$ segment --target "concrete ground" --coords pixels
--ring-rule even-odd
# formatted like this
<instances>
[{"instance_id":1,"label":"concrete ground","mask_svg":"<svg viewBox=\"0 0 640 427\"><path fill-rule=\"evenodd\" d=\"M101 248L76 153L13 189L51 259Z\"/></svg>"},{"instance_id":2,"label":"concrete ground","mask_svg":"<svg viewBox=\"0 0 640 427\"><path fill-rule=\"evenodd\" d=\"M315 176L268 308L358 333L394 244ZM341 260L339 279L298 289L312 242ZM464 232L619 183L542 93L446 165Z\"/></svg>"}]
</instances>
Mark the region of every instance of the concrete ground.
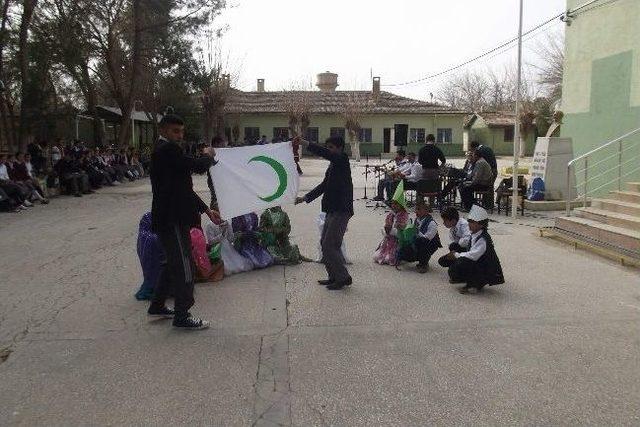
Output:
<instances>
[{"instance_id":1,"label":"concrete ground","mask_svg":"<svg viewBox=\"0 0 640 427\"><path fill-rule=\"evenodd\" d=\"M359 201L346 239L355 283L349 290L332 293L314 283L325 274L320 264L272 268L231 277L217 284L197 284L195 313L213 321L211 330L189 333L173 330L167 321L149 321L145 315L146 304L132 298L142 278L135 251L138 219L151 205L149 182L144 180L79 199L58 197L47 207L38 206L26 213L0 216L0 425L497 425L640 425L640 282L638 272L536 235L536 227L551 223L554 213L512 220L494 215L491 230L508 282L478 295L461 296L447 280L446 271L433 264L430 272L422 276L406 266L401 271L373 264L370 257L380 238L383 214ZM293 238L310 257L316 254L318 203L287 208L293 223ZM302 187L306 191L321 179L326 163L304 159ZM357 198L362 196L363 182L355 168ZM206 197L206 180L197 177L197 189Z\"/></svg>"}]
</instances>

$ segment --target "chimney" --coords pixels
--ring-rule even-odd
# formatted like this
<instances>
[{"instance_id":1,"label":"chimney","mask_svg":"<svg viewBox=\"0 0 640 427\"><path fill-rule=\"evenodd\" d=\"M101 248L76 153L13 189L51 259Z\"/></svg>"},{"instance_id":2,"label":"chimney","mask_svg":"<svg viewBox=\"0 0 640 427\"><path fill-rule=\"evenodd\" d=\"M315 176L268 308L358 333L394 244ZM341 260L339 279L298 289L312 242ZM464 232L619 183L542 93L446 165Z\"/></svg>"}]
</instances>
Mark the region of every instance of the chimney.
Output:
<instances>
[{"instance_id":1,"label":"chimney","mask_svg":"<svg viewBox=\"0 0 640 427\"><path fill-rule=\"evenodd\" d=\"M334 73L328 72L317 74L317 82L316 86L323 92L334 92L338 86L338 75Z\"/></svg>"},{"instance_id":2,"label":"chimney","mask_svg":"<svg viewBox=\"0 0 640 427\"><path fill-rule=\"evenodd\" d=\"M380 93L380 77L373 77L372 95L375 102L379 101Z\"/></svg>"},{"instance_id":3,"label":"chimney","mask_svg":"<svg viewBox=\"0 0 640 427\"><path fill-rule=\"evenodd\" d=\"M265 92L265 80L263 79L257 79L257 92Z\"/></svg>"}]
</instances>

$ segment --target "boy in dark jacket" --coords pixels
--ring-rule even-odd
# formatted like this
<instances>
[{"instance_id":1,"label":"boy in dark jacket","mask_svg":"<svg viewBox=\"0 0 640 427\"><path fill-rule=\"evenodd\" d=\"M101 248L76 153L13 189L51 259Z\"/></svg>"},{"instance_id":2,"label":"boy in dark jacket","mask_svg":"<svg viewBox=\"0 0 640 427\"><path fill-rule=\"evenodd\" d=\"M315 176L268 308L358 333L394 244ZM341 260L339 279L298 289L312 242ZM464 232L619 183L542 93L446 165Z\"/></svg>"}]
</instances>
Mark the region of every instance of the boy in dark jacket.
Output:
<instances>
[{"instance_id":1,"label":"boy in dark jacket","mask_svg":"<svg viewBox=\"0 0 640 427\"><path fill-rule=\"evenodd\" d=\"M179 142L184 138L184 121L175 115L165 115L160 123L160 132L161 136L156 144L152 155L150 177L153 194L152 207L152 231L158 235L165 255L163 270L148 311L149 316L162 317L173 317L173 327L185 329L204 329L210 326L208 322L191 316L189 310L194 303L193 294L193 260L191 252L190 228L200 225L200 215L206 213L213 222L220 223L219 215L208 207L193 190L192 173L204 173L213 163L213 149L205 147L204 156L197 159L185 154ZM172 311L165 306L165 301L172 291L175 298L175 307Z\"/></svg>"},{"instance_id":2,"label":"boy in dark jacket","mask_svg":"<svg viewBox=\"0 0 640 427\"><path fill-rule=\"evenodd\" d=\"M341 246L348 223L353 214L353 186L349 159L344 150L344 140L340 137L331 137L326 140L326 147L300 139L296 140L311 152L330 161L324 180L319 185L304 196L297 198L296 204L304 202L309 203L322 195L322 212L326 212L326 218L321 238L321 245L325 267L329 278L318 282L331 290L339 290L352 284L352 279L344 264L344 259L341 252Z\"/></svg>"}]
</instances>

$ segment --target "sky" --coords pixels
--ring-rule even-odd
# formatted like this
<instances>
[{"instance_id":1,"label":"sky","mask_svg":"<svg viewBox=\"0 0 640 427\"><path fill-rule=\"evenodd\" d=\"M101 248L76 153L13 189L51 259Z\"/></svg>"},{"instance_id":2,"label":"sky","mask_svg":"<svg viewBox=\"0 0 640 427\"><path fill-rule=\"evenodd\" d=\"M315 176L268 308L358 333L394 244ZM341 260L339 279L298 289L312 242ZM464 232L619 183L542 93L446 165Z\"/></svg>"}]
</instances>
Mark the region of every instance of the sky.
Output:
<instances>
[{"instance_id":1,"label":"sky","mask_svg":"<svg viewBox=\"0 0 640 427\"><path fill-rule=\"evenodd\" d=\"M384 90L418 99L428 100L450 74L416 84L397 86L384 86L409 81L442 71L495 47L517 35L518 0L229 0L230 6L213 22L215 27L226 26L227 30L216 45L233 74L237 75L236 87L245 90L255 90L257 78L265 78L266 90L280 90L303 86L315 88L316 73L330 71L339 74L339 90L370 90L371 75L380 77ZM524 0L524 32L566 9L566 0ZM517 50L515 44L511 49L488 57L462 69L486 70L492 68L498 71L516 63ZM563 32L563 24L557 20L524 40L524 63L537 62L535 47L544 42L548 32Z\"/></svg>"}]
</instances>

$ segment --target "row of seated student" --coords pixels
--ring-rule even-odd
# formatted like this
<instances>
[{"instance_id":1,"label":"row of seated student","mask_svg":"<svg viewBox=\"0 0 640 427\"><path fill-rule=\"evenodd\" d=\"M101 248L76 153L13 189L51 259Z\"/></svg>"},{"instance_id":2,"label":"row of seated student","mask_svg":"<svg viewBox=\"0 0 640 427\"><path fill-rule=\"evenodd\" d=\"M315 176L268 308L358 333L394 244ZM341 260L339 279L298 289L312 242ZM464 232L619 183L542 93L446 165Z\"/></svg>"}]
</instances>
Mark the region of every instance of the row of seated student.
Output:
<instances>
[{"instance_id":1,"label":"row of seated student","mask_svg":"<svg viewBox=\"0 0 640 427\"><path fill-rule=\"evenodd\" d=\"M145 176L147 172L137 153L133 151L122 150L116 154L113 149L102 150L85 148L81 143L60 149L56 146L47 152L48 156L34 162L30 153L0 154L0 211L19 212L33 207L34 202L49 203L48 195L51 189L57 188L76 197L92 193L103 186L115 186L126 180L132 181Z\"/></svg>"}]
</instances>

